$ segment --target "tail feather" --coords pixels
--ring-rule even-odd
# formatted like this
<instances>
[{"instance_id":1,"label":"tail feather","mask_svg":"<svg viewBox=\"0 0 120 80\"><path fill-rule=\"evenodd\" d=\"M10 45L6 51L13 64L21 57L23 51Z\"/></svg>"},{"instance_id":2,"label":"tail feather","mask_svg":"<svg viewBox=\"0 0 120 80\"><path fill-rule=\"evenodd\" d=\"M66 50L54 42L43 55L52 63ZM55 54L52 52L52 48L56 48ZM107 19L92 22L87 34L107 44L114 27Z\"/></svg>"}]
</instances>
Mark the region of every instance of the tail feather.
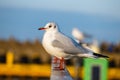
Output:
<instances>
[{"instance_id":1,"label":"tail feather","mask_svg":"<svg viewBox=\"0 0 120 80\"><path fill-rule=\"evenodd\" d=\"M107 56L102 54L94 53L92 54L97 57L110 58Z\"/></svg>"}]
</instances>

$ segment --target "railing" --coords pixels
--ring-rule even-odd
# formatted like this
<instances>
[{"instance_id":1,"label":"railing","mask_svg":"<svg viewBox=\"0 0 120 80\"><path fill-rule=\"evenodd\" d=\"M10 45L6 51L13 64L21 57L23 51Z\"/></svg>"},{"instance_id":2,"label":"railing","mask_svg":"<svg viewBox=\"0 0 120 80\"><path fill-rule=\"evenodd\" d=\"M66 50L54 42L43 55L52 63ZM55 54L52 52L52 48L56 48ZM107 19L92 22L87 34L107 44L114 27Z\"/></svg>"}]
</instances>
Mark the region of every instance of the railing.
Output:
<instances>
[{"instance_id":1,"label":"railing","mask_svg":"<svg viewBox=\"0 0 120 80\"><path fill-rule=\"evenodd\" d=\"M14 64L13 65L13 60L14 56L12 52L8 52L6 56L7 56L6 60L7 59L5 64L0 64L0 75L13 76L22 76L20 77L24 76L39 77L50 77L51 73L51 66L48 64L42 64L44 65L40 64L16 64L18 63ZM117 78L115 79L120 79L120 73L119 75L120 69L120 68L109 68L108 71L108 79L112 79ZM75 77L75 70L74 66L67 66L67 68L69 72L72 77ZM79 69L81 70L80 73L82 75L79 75L81 79L82 78L83 80L84 73L84 69L83 67Z\"/></svg>"},{"instance_id":2,"label":"railing","mask_svg":"<svg viewBox=\"0 0 120 80\"><path fill-rule=\"evenodd\" d=\"M52 63L51 68L51 73L50 80L73 80L68 70L67 70L65 62L64 63L64 60L62 64L59 63L61 62L60 59L56 59L58 60L56 62L55 59L57 57L52 57L52 60L51 65ZM61 70L59 66L60 66L61 64L62 68Z\"/></svg>"}]
</instances>

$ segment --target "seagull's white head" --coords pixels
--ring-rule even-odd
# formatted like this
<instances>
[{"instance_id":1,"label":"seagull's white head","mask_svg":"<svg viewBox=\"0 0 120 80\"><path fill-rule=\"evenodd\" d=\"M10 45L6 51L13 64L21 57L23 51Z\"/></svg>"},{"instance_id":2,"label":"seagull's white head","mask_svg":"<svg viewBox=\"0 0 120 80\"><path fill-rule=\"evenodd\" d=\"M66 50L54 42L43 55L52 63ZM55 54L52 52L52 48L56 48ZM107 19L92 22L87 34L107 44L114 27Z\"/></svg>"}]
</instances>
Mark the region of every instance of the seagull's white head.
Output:
<instances>
[{"instance_id":1,"label":"seagull's white head","mask_svg":"<svg viewBox=\"0 0 120 80\"><path fill-rule=\"evenodd\" d=\"M55 23L51 22L49 23L48 23L44 26L46 27L42 27L37 30L39 30L52 31L58 31L58 27Z\"/></svg>"}]
</instances>

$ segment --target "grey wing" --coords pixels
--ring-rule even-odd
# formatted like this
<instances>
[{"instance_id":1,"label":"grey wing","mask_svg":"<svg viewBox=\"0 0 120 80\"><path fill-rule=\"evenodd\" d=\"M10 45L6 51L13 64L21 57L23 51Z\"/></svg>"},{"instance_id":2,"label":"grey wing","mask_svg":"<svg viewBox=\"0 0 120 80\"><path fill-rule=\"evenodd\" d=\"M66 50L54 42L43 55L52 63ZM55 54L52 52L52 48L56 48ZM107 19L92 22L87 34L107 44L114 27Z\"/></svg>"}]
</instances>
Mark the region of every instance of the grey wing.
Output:
<instances>
[{"instance_id":1,"label":"grey wing","mask_svg":"<svg viewBox=\"0 0 120 80\"><path fill-rule=\"evenodd\" d=\"M88 50L87 50L76 42L72 39L63 35L64 34L58 34L54 37L56 37L56 40L53 41L52 44L54 47L57 47L61 49L66 53L76 55L80 53L88 53Z\"/></svg>"}]
</instances>

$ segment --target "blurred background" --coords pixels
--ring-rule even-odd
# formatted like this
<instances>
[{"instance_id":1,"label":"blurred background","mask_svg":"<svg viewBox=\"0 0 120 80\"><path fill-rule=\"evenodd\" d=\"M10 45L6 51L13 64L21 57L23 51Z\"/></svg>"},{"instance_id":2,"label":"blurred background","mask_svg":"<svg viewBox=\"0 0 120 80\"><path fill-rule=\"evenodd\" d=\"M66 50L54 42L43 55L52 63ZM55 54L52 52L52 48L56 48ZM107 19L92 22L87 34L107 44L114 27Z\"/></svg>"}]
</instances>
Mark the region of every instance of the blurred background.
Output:
<instances>
[{"instance_id":1,"label":"blurred background","mask_svg":"<svg viewBox=\"0 0 120 80\"><path fill-rule=\"evenodd\" d=\"M108 61L108 80L120 80L120 74L118 74L120 71L120 1L118 0L83 0L77 0L73 1L67 0L42 0L44 1L38 0L0 0L0 80L40 80L49 80L50 74L50 68L51 58L42 47L41 43L44 32L45 31L39 31L38 28L41 27L45 26L45 24L49 22L53 22L57 23L61 31L65 34L73 38L72 33L73 28L77 28L78 29L84 33L90 35L90 37L86 38L84 38L83 42L87 43L88 46L98 52L108 55L110 58ZM68 69L70 69L70 72L73 77L75 77L74 65L75 59L72 59L67 61ZM80 59L79 64L80 62L80 67L82 71L80 71L79 80L83 80L84 60L85 59Z\"/></svg>"}]
</instances>

